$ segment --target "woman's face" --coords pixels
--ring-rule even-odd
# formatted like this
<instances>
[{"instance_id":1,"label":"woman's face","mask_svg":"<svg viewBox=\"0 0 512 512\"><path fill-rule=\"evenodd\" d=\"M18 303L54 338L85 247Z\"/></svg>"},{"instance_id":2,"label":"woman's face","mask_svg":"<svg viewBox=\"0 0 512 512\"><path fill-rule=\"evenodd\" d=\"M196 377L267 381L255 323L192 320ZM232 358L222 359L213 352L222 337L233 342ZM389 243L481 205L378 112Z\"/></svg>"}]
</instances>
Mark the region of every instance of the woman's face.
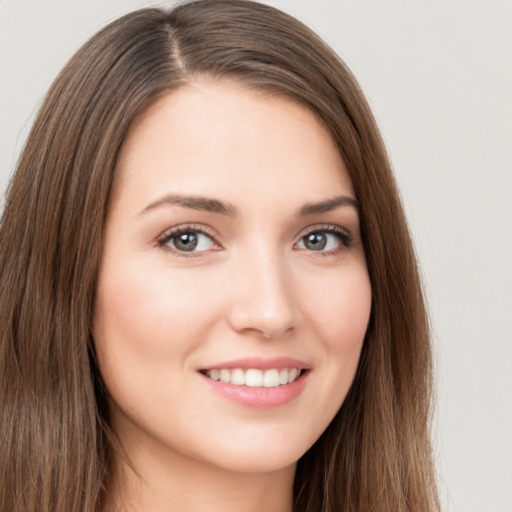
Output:
<instances>
[{"instance_id":1,"label":"woman's face","mask_svg":"<svg viewBox=\"0 0 512 512\"><path fill-rule=\"evenodd\" d=\"M111 398L114 427L128 453L140 458L195 463L234 471L263 472L292 467L328 426L341 405L354 378L370 313L371 293L353 188L344 164L327 131L308 109L291 101L244 88L231 82L198 82L160 99L135 123L126 140L120 156L116 185L107 224L95 306L94 336L100 370Z\"/></svg>"}]
</instances>

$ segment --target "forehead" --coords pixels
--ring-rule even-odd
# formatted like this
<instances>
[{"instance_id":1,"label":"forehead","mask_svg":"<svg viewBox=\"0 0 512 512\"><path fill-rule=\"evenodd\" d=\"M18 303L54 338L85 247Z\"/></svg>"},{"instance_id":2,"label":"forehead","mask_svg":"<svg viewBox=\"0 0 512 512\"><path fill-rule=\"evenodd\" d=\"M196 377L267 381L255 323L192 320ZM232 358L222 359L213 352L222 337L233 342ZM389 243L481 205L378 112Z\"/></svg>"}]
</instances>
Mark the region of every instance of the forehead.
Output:
<instances>
[{"instance_id":1,"label":"forehead","mask_svg":"<svg viewBox=\"0 0 512 512\"><path fill-rule=\"evenodd\" d=\"M343 161L328 131L312 112L302 105L287 98L252 89L227 81L203 82L192 83L161 98L137 119L128 133L119 158L117 172L117 189L135 191L151 200L160 187L163 192L219 195L233 203L244 197L258 196L267 200L285 195L308 195L307 201L324 199L326 195L338 193L353 195L352 185Z\"/></svg>"}]
</instances>

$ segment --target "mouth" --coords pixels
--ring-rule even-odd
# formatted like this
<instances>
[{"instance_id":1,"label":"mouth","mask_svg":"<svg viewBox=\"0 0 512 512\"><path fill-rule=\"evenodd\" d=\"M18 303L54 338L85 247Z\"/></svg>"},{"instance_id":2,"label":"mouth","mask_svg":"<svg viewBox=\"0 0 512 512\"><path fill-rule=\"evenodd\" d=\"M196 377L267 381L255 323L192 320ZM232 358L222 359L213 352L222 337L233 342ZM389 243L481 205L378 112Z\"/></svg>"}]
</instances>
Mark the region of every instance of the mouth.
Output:
<instances>
[{"instance_id":1,"label":"mouth","mask_svg":"<svg viewBox=\"0 0 512 512\"><path fill-rule=\"evenodd\" d=\"M212 380L236 386L243 386L257 388L273 388L287 385L292 383L298 379L307 370L298 368L293 367L289 368L272 368L263 370L256 368L214 368L199 372Z\"/></svg>"},{"instance_id":2,"label":"mouth","mask_svg":"<svg viewBox=\"0 0 512 512\"><path fill-rule=\"evenodd\" d=\"M251 357L215 363L211 366L199 369L199 373L212 391L243 406L258 409L265 409L282 406L291 402L302 393L307 384L309 375L312 371L311 365L297 359L288 357L264 358Z\"/></svg>"}]
</instances>

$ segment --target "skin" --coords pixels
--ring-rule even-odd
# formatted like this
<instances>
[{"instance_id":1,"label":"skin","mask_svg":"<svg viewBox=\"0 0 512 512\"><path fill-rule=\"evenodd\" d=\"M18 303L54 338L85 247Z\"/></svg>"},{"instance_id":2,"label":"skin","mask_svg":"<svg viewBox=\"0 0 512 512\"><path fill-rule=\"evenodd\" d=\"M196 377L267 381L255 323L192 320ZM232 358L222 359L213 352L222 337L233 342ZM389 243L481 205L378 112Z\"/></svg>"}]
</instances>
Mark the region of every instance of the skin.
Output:
<instances>
[{"instance_id":1,"label":"skin","mask_svg":"<svg viewBox=\"0 0 512 512\"><path fill-rule=\"evenodd\" d=\"M111 397L113 425L126 453L117 459L116 500L123 510L242 511L290 511L296 461L320 436L341 406L355 375L370 312L371 291L360 234L357 208L349 204L334 206L327 211L297 214L304 206L342 196L356 200L348 172L326 129L309 110L291 100L244 88L232 82L199 81L161 98L133 124L120 155L114 194L106 226L106 236L98 283L93 330L100 370ZM276 407L249 407L218 394L198 370L225 361L248 357L271 358L284 356L299 359L309 366L303 391L291 401ZM208 197L229 205L228 212L216 212L164 200L179 195ZM193 252L180 251L169 232L180 226L186 231L203 230L198 248ZM328 243L323 250L306 245L304 237L313 230ZM336 227L343 236L325 231Z\"/></svg>"}]
</instances>

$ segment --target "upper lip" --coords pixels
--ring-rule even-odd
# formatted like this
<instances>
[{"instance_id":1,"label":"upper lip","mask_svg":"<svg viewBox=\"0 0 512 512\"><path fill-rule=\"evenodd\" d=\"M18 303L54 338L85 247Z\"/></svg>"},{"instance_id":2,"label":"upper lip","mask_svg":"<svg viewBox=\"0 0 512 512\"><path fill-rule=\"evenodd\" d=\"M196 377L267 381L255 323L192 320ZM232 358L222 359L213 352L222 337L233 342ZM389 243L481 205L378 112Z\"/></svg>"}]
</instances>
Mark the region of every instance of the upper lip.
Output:
<instances>
[{"instance_id":1,"label":"upper lip","mask_svg":"<svg viewBox=\"0 0 512 512\"><path fill-rule=\"evenodd\" d=\"M221 362L201 368L201 370L224 369L234 369L238 368L245 369L260 369L262 370L275 369L296 368L302 370L310 369L310 365L304 362L294 358L288 357L262 358L260 357L248 357L244 358L226 361Z\"/></svg>"}]
</instances>

